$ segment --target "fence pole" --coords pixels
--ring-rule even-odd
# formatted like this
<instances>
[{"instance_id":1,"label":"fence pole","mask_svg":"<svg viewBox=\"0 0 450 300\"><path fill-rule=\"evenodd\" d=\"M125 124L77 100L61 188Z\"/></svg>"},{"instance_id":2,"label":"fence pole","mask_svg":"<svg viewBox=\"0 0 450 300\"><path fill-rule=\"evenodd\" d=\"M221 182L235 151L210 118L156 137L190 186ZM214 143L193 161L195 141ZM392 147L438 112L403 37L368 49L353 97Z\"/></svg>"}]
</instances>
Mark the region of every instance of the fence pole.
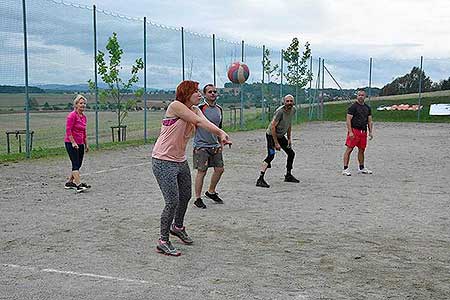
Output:
<instances>
[{"instance_id":1,"label":"fence pole","mask_svg":"<svg viewBox=\"0 0 450 300\"><path fill-rule=\"evenodd\" d=\"M144 17L144 29L143 27L144 33L144 43L143 47L144 63L144 143L147 143L147 35L146 31L147 27L146 26L147 20L146 22L146 17Z\"/></svg>"},{"instance_id":2,"label":"fence pole","mask_svg":"<svg viewBox=\"0 0 450 300\"><path fill-rule=\"evenodd\" d=\"M26 0L22 0L23 18L23 26L24 48L24 58L25 80L25 98L26 120L26 158L30 158L31 154L30 143L30 112L29 93L28 89L29 85L28 78L29 80L28 67L28 52L27 35L27 31L26 8Z\"/></svg>"},{"instance_id":3,"label":"fence pole","mask_svg":"<svg viewBox=\"0 0 450 300\"><path fill-rule=\"evenodd\" d=\"M325 63L325 59L322 59L322 91L321 106L321 110L320 115L321 113L321 118L319 119L323 120L324 112L324 83Z\"/></svg>"},{"instance_id":4,"label":"fence pole","mask_svg":"<svg viewBox=\"0 0 450 300\"><path fill-rule=\"evenodd\" d=\"M423 63L423 56L421 56L420 63L420 67L419 84L419 90L418 113L418 122L420 122L420 113L421 109L420 108L421 104L422 92L422 81Z\"/></svg>"},{"instance_id":5,"label":"fence pole","mask_svg":"<svg viewBox=\"0 0 450 300\"><path fill-rule=\"evenodd\" d=\"M215 34L212 35L212 39L213 61L213 83L215 87L216 85L216 51L215 38Z\"/></svg>"},{"instance_id":6,"label":"fence pole","mask_svg":"<svg viewBox=\"0 0 450 300\"><path fill-rule=\"evenodd\" d=\"M309 105L308 116L309 120L313 119L312 118L312 96L311 98L312 90L311 92L312 86L312 68L313 58L311 54L310 59L309 71L311 75L309 82L308 100Z\"/></svg>"},{"instance_id":7,"label":"fence pole","mask_svg":"<svg viewBox=\"0 0 450 300\"><path fill-rule=\"evenodd\" d=\"M373 60L374 59L370 58L369 69L369 78L368 95L368 100L370 106L371 95L371 91L372 77L372 66Z\"/></svg>"},{"instance_id":8,"label":"fence pole","mask_svg":"<svg viewBox=\"0 0 450 300\"><path fill-rule=\"evenodd\" d=\"M284 59L283 57L284 51L285 50L281 49L280 66L280 84L280 102L282 102L283 96L283 77L284 73L283 66Z\"/></svg>"},{"instance_id":9,"label":"fence pole","mask_svg":"<svg viewBox=\"0 0 450 300\"><path fill-rule=\"evenodd\" d=\"M181 41L182 59L182 79L184 82L185 78L185 61L184 44L184 27L181 27Z\"/></svg>"},{"instance_id":10,"label":"fence pole","mask_svg":"<svg viewBox=\"0 0 450 300\"><path fill-rule=\"evenodd\" d=\"M322 69L322 65L323 61L322 58L319 58L319 70L318 85L319 89L317 105L317 119L320 120L321 118L321 106L323 94L322 87L322 74L323 70Z\"/></svg>"},{"instance_id":11,"label":"fence pole","mask_svg":"<svg viewBox=\"0 0 450 300\"><path fill-rule=\"evenodd\" d=\"M266 121L265 116L265 112L264 95L264 75L265 53L265 45L263 45L262 56L262 74L261 91L261 101L262 117L262 121L264 122Z\"/></svg>"},{"instance_id":12,"label":"fence pole","mask_svg":"<svg viewBox=\"0 0 450 300\"><path fill-rule=\"evenodd\" d=\"M243 108L244 99L243 84L240 84L240 123L240 128L243 129L244 125L244 106ZM244 55L245 45L244 40L242 40L241 45L241 58L242 64L244 61Z\"/></svg>"},{"instance_id":13,"label":"fence pole","mask_svg":"<svg viewBox=\"0 0 450 300\"><path fill-rule=\"evenodd\" d=\"M93 5L93 26L94 34L93 32L94 38L94 80L95 88L94 86L95 100L95 131L96 149L99 149L99 127L98 108L99 104L98 97L98 83L97 56L97 24L96 11L96 7L97 6Z\"/></svg>"}]
</instances>

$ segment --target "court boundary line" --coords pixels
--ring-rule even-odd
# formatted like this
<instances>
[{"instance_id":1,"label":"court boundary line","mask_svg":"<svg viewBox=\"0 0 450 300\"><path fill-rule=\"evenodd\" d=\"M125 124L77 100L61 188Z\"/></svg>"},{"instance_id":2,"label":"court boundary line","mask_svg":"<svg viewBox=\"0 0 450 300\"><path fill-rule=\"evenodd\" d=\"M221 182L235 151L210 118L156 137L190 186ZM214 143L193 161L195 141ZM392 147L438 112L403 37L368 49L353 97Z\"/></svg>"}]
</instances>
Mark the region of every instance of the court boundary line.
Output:
<instances>
[{"instance_id":1,"label":"court boundary line","mask_svg":"<svg viewBox=\"0 0 450 300\"><path fill-rule=\"evenodd\" d=\"M24 266L19 265L15 264L1 264L5 268L9 268L30 271L40 273L49 273L66 275L70 275L80 277L84 277L95 278L104 280L125 282L132 283L153 285L156 286L162 286L162 284L155 282L151 282L146 280L138 279L134 279L105 275L96 274L90 273L86 273L71 271L60 270L49 268L40 269L36 267ZM176 288L182 290L187 290L192 291L193 289L189 287L180 285L168 285L169 288Z\"/></svg>"}]
</instances>

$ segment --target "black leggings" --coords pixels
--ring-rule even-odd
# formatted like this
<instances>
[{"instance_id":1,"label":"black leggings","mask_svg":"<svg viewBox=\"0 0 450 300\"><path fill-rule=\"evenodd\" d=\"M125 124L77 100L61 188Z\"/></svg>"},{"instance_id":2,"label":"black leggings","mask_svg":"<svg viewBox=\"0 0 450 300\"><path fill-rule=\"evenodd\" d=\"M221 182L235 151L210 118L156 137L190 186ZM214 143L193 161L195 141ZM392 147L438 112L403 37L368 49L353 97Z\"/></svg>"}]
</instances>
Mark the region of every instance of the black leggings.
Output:
<instances>
[{"instance_id":1,"label":"black leggings","mask_svg":"<svg viewBox=\"0 0 450 300\"><path fill-rule=\"evenodd\" d=\"M84 155L85 148L85 144L79 144L79 149L75 149L70 142L65 142L65 147L67 151L72 164L72 171L78 171L81 167Z\"/></svg>"},{"instance_id":2,"label":"black leggings","mask_svg":"<svg viewBox=\"0 0 450 300\"><path fill-rule=\"evenodd\" d=\"M287 155L287 163L286 167L288 171L292 170L295 153L292 149L288 144L288 140L283 136L284 137L278 137L277 139L280 146ZM271 161L274 159L276 151L275 147L275 143L272 135L267 135L266 133L267 146L268 154L264 161L268 164L268 168L271 168Z\"/></svg>"}]
</instances>

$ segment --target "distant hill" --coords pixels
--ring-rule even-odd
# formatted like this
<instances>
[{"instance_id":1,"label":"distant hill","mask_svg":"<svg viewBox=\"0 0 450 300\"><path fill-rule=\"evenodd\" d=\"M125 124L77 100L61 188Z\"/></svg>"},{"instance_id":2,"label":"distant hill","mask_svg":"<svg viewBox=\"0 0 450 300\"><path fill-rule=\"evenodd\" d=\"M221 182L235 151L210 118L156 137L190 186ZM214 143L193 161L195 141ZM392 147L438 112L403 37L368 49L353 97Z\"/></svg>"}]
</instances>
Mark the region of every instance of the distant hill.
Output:
<instances>
[{"instance_id":1,"label":"distant hill","mask_svg":"<svg viewBox=\"0 0 450 300\"><path fill-rule=\"evenodd\" d=\"M72 85L56 84L47 84L43 85L38 85L38 87L44 90L49 93L70 93L83 92L81 93L89 92L89 89L88 84L76 84ZM108 87L106 84L98 82L98 88L101 89L107 89ZM159 89L149 88L147 88L147 91L150 92L155 91L159 91ZM141 88L143 87L136 87L132 90L136 90Z\"/></svg>"},{"instance_id":2,"label":"distant hill","mask_svg":"<svg viewBox=\"0 0 450 300\"><path fill-rule=\"evenodd\" d=\"M8 93L10 94L25 93L25 87L23 86L16 86L0 85L0 93ZM44 93L46 92L42 89L38 87L28 87L28 92L31 93L36 93L36 94L40 93Z\"/></svg>"}]
</instances>

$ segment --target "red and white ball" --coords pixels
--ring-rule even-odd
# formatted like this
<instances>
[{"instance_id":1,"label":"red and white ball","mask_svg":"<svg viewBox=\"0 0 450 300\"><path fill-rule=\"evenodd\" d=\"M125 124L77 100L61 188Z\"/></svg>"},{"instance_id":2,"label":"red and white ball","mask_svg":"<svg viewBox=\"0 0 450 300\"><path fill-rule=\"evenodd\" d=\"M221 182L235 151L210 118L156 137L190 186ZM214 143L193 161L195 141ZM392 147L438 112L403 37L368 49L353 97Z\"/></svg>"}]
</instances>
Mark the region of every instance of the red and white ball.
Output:
<instances>
[{"instance_id":1,"label":"red and white ball","mask_svg":"<svg viewBox=\"0 0 450 300\"><path fill-rule=\"evenodd\" d=\"M233 63L232 63L228 70L227 74L230 81L236 84L241 84L245 82L249 77L250 73L248 66L246 64L239 62L235 62Z\"/></svg>"}]
</instances>

